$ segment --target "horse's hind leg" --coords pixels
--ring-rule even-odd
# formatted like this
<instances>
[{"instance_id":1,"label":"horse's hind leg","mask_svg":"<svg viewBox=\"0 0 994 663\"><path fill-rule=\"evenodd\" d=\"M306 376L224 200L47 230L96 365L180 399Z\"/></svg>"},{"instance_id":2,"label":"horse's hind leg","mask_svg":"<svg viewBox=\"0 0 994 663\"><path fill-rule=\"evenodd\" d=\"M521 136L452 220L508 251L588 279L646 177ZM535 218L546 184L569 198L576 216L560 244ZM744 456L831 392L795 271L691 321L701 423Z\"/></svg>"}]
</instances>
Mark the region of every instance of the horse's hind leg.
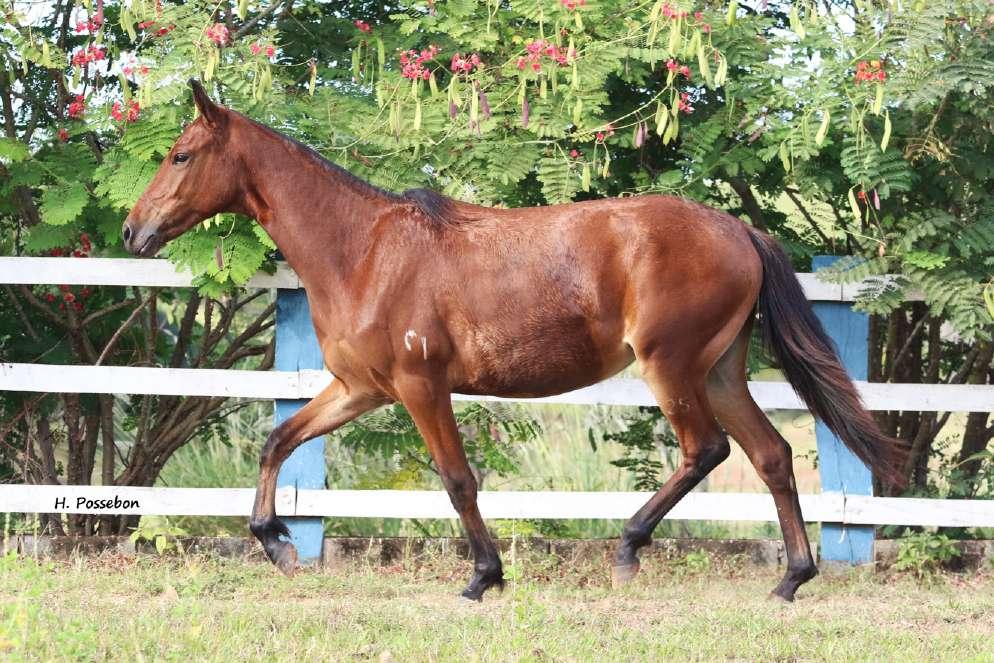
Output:
<instances>
[{"instance_id":1,"label":"horse's hind leg","mask_svg":"<svg viewBox=\"0 0 994 663\"><path fill-rule=\"evenodd\" d=\"M261 455L259 480L250 523L250 530L262 544L267 556L285 574L292 575L296 567L297 557L296 549L289 540L281 540L281 536L289 539L290 533L285 524L275 514L275 498L277 475L281 465L294 449L304 441L330 432L358 416L380 405L383 401L369 395L350 392L342 382L336 379L324 390L271 432L263 448Z\"/></svg>"},{"instance_id":2,"label":"horse's hind leg","mask_svg":"<svg viewBox=\"0 0 994 663\"><path fill-rule=\"evenodd\" d=\"M668 511L712 470L729 455L729 447L727 438L716 423L706 396L705 378L700 372L689 369L686 363L675 361L674 357L651 356L640 359L643 375L677 436L683 457L682 464L660 489L625 525L612 570L612 582L617 586L630 580L639 570L638 549L650 543L652 532Z\"/></svg>"},{"instance_id":3,"label":"horse's hind leg","mask_svg":"<svg viewBox=\"0 0 994 663\"><path fill-rule=\"evenodd\" d=\"M747 388L745 369L751 323L747 324L734 343L713 368L709 376L707 390L708 398L719 421L744 450L760 476L767 485L774 499L784 537L788 561L786 575L773 591L772 596L792 602L797 588L817 574L817 568L812 556L799 503L792 465L791 449L752 398Z\"/></svg>"}]
</instances>

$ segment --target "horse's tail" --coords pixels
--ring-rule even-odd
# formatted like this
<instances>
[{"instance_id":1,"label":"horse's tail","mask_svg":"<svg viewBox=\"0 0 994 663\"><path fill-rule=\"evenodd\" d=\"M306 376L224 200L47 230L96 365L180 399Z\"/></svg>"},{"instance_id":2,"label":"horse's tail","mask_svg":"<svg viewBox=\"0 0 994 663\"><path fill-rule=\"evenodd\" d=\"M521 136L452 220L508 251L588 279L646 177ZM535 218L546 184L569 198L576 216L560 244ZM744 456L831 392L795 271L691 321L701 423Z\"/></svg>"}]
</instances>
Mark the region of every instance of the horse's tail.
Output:
<instances>
[{"instance_id":1,"label":"horse's tail","mask_svg":"<svg viewBox=\"0 0 994 663\"><path fill-rule=\"evenodd\" d=\"M789 259L776 240L767 234L750 227L749 236L763 264L763 278L758 303L761 330L766 345L780 363L786 378L814 415L841 439L845 445L886 483L898 488L905 486L904 465L908 450L897 440L884 435L862 403L859 395L837 355L833 345L813 311L795 274Z\"/></svg>"}]
</instances>

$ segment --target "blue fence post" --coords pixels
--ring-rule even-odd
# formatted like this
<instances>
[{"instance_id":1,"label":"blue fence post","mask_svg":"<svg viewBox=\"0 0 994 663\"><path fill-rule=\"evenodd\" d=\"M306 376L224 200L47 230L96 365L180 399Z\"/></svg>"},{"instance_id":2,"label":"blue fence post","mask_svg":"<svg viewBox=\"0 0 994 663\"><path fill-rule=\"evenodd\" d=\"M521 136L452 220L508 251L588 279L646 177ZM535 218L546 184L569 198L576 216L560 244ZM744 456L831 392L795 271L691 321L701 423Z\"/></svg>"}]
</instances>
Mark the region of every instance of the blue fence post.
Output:
<instances>
[{"instance_id":1,"label":"blue fence post","mask_svg":"<svg viewBox=\"0 0 994 663\"><path fill-rule=\"evenodd\" d=\"M323 369L324 364L311 319L304 289L277 289L275 370L294 371L304 369ZM326 474L324 455L324 438L320 437L305 442L290 455L282 466L277 479L278 487L293 486L299 489L324 489ZM323 538L323 520L316 517L291 517L284 519L289 528L298 553L298 559L303 564L320 562ZM306 400L277 399L275 405L275 426L289 418L307 402Z\"/></svg>"},{"instance_id":2,"label":"blue fence post","mask_svg":"<svg viewBox=\"0 0 994 663\"><path fill-rule=\"evenodd\" d=\"M815 302L813 307L824 328L835 344L843 364L853 380L867 380L869 315L853 310L850 304L843 302ZM872 472L819 420L816 425L819 470L822 490L861 495L873 495ZM873 562L874 526L855 526L838 523L821 523L821 557L823 561L855 565ZM811 265L815 271L836 262L838 256L815 256Z\"/></svg>"}]
</instances>

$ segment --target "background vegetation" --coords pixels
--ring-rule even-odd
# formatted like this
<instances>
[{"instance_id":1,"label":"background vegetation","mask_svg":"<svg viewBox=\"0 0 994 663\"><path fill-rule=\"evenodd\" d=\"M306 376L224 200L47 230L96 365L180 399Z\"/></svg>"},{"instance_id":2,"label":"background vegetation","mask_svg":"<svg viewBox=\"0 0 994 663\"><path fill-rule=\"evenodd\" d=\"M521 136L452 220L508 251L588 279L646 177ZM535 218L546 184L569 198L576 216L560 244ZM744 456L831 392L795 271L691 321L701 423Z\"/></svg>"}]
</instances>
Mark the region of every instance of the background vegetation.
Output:
<instances>
[{"instance_id":1,"label":"background vegetation","mask_svg":"<svg viewBox=\"0 0 994 663\"><path fill-rule=\"evenodd\" d=\"M839 282L875 277L858 305L872 314L869 374L874 381L989 384L993 376L989 284L994 253L994 120L991 115L993 9L987 0L928 2L710 2L615 0L424 0L390 3L296 0L196 2L4 2L0 29L0 97L4 136L0 141L0 251L8 255L121 256L120 222L193 112L185 80L203 78L222 102L293 135L360 176L391 190L425 185L480 204L515 206L654 192L691 197L727 210L779 236L801 270L819 253L846 255L828 275ZM247 295L236 288L258 270L272 267L274 245L251 220L222 214L170 245L167 257L197 273L198 292L112 288L6 287L0 299L0 357L5 361L270 368L272 307L267 294ZM176 450L197 439L193 455L232 440L220 422L247 405L219 399L0 394L2 480L143 485L156 482ZM957 496L991 495L990 414L886 412L878 418L888 432L911 443L911 493ZM334 480L369 485L430 485L435 478L402 410L393 408L342 432L332 467ZM673 440L654 408L582 421L577 449L607 448L629 486L652 487L671 458ZM545 422L479 407L464 414L464 429L488 485L523 474L529 446ZM121 531L133 521L83 517L45 523L58 532ZM255 414L248 437L258 445L268 424ZM349 463L365 470L349 476Z\"/></svg>"}]
</instances>

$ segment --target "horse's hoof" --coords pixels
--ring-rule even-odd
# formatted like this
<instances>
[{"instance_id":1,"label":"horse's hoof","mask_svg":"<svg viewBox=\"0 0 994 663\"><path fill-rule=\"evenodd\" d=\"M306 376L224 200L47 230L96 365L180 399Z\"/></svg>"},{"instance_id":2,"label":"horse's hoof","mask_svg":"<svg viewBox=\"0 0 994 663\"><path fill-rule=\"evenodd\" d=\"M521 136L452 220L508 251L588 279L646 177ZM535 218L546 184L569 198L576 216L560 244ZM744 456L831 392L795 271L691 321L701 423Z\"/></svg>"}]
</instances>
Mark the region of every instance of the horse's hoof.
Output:
<instances>
[{"instance_id":1,"label":"horse's hoof","mask_svg":"<svg viewBox=\"0 0 994 663\"><path fill-rule=\"evenodd\" d=\"M769 601L786 605L794 603L794 595L792 594L786 596L774 590L767 597Z\"/></svg>"},{"instance_id":2,"label":"horse's hoof","mask_svg":"<svg viewBox=\"0 0 994 663\"><path fill-rule=\"evenodd\" d=\"M501 568L499 566L495 572L482 574L476 572L470 583L461 594L462 598L471 601L482 602L483 594L492 587L497 587L502 594L505 584Z\"/></svg>"},{"instance_id":3,"label":"horse's hoof","mask_svg":"<svg viewBox=\"0 0 994 663\"><path fill-rule=\"evenodd\" d=\"M640 562L636 559L633 563L624 565L616 565L611 568L611 575L612 587L616 589L621 587L630 582L638 573L640 569Z\"/></svg>"},{"instance_id":4,"label":"horse's hoof","mask_svg":"<svg viewBox=\"0 0 994 663\"><path fill-rule=\"evenodd\" d=\"M289 578L293 577L297 567L298 556L294 545L290 543L282 542L283 544L274 562L278 569Z\"/></svg>"}]
</instances>

